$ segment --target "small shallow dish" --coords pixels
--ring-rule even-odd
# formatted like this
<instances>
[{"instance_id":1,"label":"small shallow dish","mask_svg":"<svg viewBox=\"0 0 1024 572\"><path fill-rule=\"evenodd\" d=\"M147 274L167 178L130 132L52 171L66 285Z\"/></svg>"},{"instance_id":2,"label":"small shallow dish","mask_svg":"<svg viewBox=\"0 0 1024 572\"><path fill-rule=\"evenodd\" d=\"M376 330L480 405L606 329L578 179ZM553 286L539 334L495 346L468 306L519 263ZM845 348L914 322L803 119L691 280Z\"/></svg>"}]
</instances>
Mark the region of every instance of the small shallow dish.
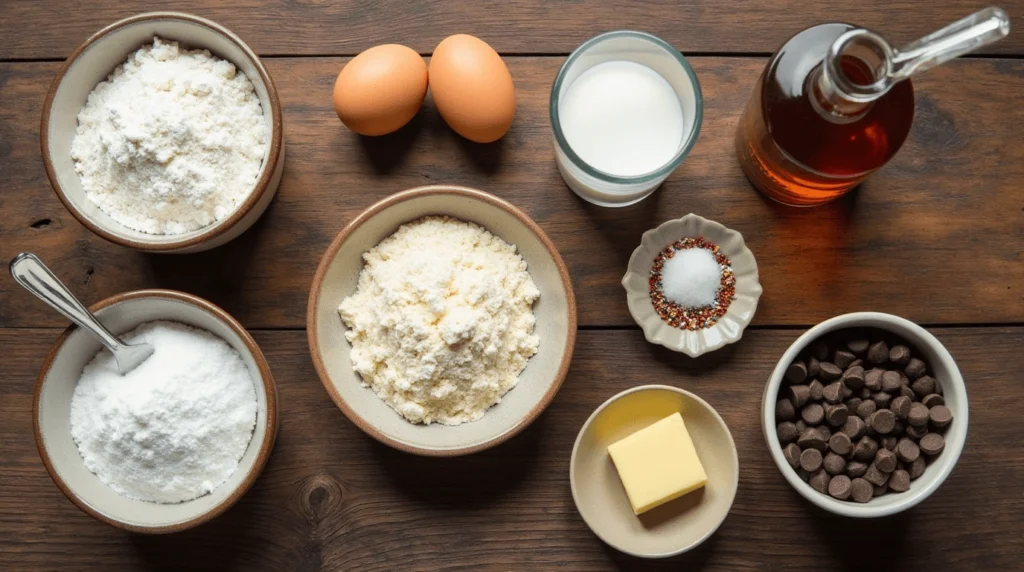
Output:
<instances>
[{"instance_id":1,"label":"small shallow dish","mask_svg":"<svg viewBox=\"0 0 1024 572\"><path fill-rule=\"evenodd\" d=\"M403 451L430 456L456 456L481 451L509 439L530 424L551 402L565 377L574 349L577 319L575 301L568 271L552 242L534 221L510 203L484 192L464 187L436 185L399 192L371 206L345 227L325 252L313 279L307 311L307 332L312 359L323 385L342 412L363 431L383 443ZM429 215L446 215L477 224L506 241L516 246L541 294L534 306L539 348L519 377L518 383L479 420L455 426L413 424L404 419L367 387L353 369L350 358L351 347L345 336L346 328L338 314L338 305L356 290L363 254L404 224Z\"/></svg>"},{"instance_id":2,"label":"small shallow dish","mask_svg":"<svg viewBox=\"0 0 1024 572\"><path fill-rule=\"evenodd\" d=\"M272 79L255 53L237 36L219 24L197 16L172 12L154 12L136 15L116 22L97 32L74 51L61 68L48 91L43 108L41 127L41 150L45 169L54 191L70 213L92 232L114 243L142 251L183 253L207 250L228 242L249 228L264 212L276 193L284 167L284 143L281 105ZM230 215L208 226L186 233L174 235L155 235L133 230L115 221L86 197L70 153L71 146L78 124L77 117L94 87L105 79L137 49L153 40L154 36L178 41L190 49L204 49L232 63L250 79L259 98L269 130L267 147L258 177L250 194Z\"/></svg>"},{"instance_id":3,"label":"small shallow dish","mask_svg":"<svg viewBox=\"0 0 1024 572\"><path fill-rule=\"evenodd\" d=\"M142 323L157 320L171 320L207 330L220 337L240 353L256 385L257 419L252 439L236 470L229 479L211 493L193 500L175 504L150 503L122 496L101 482L86 466L70 433L70 405L72 396L82 369L103 347L92 335L73 325L61 334L45 359L35 384L33 410L34 430L38 451L49 474L65 496L86 513L113 526L139 533L169 533L195 527L221 514L238 501L252 485L267 462L275 441L277 429L276 389L268 364L256 343L241 325L220 308L198 297L171 290L140 290L117 295L97 303L90 308L100 321L116 335L130 331Z\"/></svg>"},{"instance_id":4,"label":"small shallow dish","mask_svg":"<svg viewBox=\"0 0 1024 572\"><path fill-rule=\"evenodd\" d=\"M739 466L737 451L731 434L725 422L709 404L691 392L665 385L648 385L629 389L610 398L591 415L580 430L571 455L570 482L573 498L580 515L595 534L609 545L625 553L644 558L657 558L673 556L693 549L710 537L725 519L733 503L738 487ZM676 412L681 413L708 478L705 488L690 493L638 516L634 513L607 449L613 443Z\"/></svg>"},{"instance_id":5,"label":"small shallow dish","mask_svg":"<svg viewBox=\"0 0 1024 572\"><path fill-rule=\"evenodd\" d=\"M758 268L753 254L746 246L741 234L722 225L691 213L678 220L672 220L644 233L641 242L630 258L622 284L626 291L628 308L633 318L643 330L647 340L693 357L718 349L741 338L744 330L754 316L762 290L758 277ZM723 253L729 257L736 280L735 297L724 316L712 327L694 331L672 327L657 314L651 300L648 281L654 260L659 253L674 242L685 237L702 237L718 245Z\"/></svg>"},{"instance_id":6,"label":"small shallow dish","mask_svg":"<svg viewBox=\"0 0 1024 572\"><path fill-rule=\"evenodd\" d=\"M938 489L952 471L963 449L966 439L968 423L968 402L964 380L954 360L946 348L929 332L913 322L891 314L871 312L857 312L838 316L820 323L801 335L785 352L768 380L763 394L761 419L763 433L773 459L787 481L800 495L821 508L838 515L859 518L885 517L907 510L921 502ZM775 402L787 368L812 342L829 333L853 328L870 328L886 331L904 339L928 365L931 374L942 387L945 403L954 416L945 433L945 448L927 467L924 473L911 483L908 491L901 493L891 493L876 497L863 504L838 500L815 490L800 478L785 459L777 434L775 418Z\"/></svg>"}]
</instances>

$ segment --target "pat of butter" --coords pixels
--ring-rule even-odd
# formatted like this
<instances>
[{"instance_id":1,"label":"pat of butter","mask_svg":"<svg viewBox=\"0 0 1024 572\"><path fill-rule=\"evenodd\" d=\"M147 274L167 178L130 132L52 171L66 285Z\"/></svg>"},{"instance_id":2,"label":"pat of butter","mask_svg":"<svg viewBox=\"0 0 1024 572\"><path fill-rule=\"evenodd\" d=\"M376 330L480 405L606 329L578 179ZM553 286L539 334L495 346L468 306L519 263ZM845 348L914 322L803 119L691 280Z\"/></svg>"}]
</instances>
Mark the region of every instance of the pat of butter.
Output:
<instances>
[{"instance_id":1,"label":"pat of butter","mask_svg":"<svg viewBox=\"0 0 1024 572\"><path fill-rule=\"evenodd\" d=\"M609 446L608 452L613 461L634 511L637 515L705 486L707 477L681 415L675 413Z\"/></svg>"}]
</instances>

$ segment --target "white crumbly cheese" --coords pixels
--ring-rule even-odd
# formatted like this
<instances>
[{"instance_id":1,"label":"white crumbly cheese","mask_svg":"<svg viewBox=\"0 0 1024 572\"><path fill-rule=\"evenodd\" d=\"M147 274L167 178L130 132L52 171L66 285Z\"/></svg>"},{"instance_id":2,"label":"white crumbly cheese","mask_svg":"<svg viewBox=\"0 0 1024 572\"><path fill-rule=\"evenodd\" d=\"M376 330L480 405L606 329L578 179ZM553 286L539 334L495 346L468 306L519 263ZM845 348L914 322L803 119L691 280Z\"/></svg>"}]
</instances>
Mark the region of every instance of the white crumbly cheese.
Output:
<instances>
[{"instance_id":1,"label":"white crumbly cheese","mask_svg":"<svg viewBox=\"0 0 1024 572\"><path fill-rule=\"evenodd\" d=\"M184 50L175 42L154 38L153 43L142 47L92 90L78 117L78 127L70 150L86 196L114 220L134 230L152 234L180 234L201 228L227 217L253 191L267 146L268 131L259 100L251 81L232 64L203 50Z\"/></svg>"},{"instance_id":2,"label":"white crumbly cheese","mask_svg":"<svg viewBox=\"0 0 1024 572\"><path fill-rule=\"evenodd\" d=\"M353 366L368 387L406 419L414 423L455 425L479 419L515 385L529 358L537 352L539 341L534 333L535 319L532 306L540 294L516 248L477 225L445 217L428 217L405 225L362 256L365 262L355 293L343 301L338 310L347 327Z\"/></svg>"}]
</instances>

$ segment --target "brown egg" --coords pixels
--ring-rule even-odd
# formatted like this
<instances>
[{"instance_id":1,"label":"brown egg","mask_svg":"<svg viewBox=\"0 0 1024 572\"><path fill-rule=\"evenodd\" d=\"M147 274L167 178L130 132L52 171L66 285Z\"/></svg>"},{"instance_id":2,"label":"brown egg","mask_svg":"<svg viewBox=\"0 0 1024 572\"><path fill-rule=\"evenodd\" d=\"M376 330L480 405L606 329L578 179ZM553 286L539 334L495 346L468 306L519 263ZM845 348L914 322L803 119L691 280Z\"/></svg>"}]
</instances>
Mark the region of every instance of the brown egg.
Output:
<instances>
[{"instance_id":1,"label":"brown egg","mask_svg":"<svg viewBox=\"0 0 1024 572\"><path fill-rule=\"evenodd\" d=\"M432 97L440 114L454 131L470 140L481 143L492 142L502 137L510 128L515 112L515 88L509 71L502 59L488 44L473 36L458 33L445 39L435 48L429 67L429 73Z\"/></svg>"},{"instance_id":2,"label":"brown egg","mask_svg":"<svg viewBox=\"0 0 1024 572\"><path fill-rule=\"evenodd\" d=\"M364 135L375 136L387 134L397 130L410 121L421 107L427 88L427 67L422 57L409 47L395 44L387 44L369 48L352 59L341 71L334 85L333 96L334 108L342 122L354 132Z\"/></svg>"}]
</instances>

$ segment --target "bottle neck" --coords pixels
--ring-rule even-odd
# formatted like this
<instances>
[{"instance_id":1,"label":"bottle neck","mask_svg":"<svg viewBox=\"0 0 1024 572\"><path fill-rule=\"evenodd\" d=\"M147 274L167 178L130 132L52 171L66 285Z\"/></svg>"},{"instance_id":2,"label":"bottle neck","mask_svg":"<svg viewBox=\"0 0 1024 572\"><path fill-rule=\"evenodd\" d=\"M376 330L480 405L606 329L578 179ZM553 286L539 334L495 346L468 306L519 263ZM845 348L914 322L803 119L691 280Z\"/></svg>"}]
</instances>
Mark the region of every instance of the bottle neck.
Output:
<instances>
[{"instance_id":1,"label":"bottle neck","mask_svg":"<svg viewBox=\"0 0 1024 572\"><path fill-rule=\"evenodd\" d=\"M891 68L891 48L884 39L869 30L853 29L838 37L826 53L822 62L811 75L807 92L813 105L824 118L839 123L854 121L863 116L875 102L887 93L892 84L886 80L887 73Z\"/></svg>"}]
</instances>

